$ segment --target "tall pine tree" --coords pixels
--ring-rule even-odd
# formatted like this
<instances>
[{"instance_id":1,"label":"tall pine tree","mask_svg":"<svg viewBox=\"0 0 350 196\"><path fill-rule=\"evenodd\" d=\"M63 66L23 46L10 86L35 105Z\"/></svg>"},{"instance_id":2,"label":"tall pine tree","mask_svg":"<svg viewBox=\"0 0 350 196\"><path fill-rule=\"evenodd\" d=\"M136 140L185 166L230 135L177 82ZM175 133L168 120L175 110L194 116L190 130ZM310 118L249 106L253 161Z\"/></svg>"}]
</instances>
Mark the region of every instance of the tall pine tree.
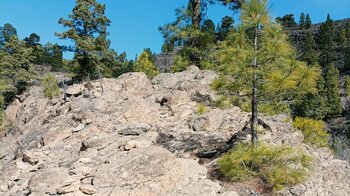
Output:
<instances>
[{"instance_id":1,"label":"tall pine tree","mask_svg":"<svg viewBox=\"0 0 350 196\"><path fill-rule=\"evenodd\" d=\"M25 89L27 84L35 75L34 71L32 70L31 63L34 57L32 55L32 49L26 47L23 41L19 40L17 36L13 35L9 39L4 45L3 49L0 53L0 73L1 79L0 83L4 84L3 90L3 94L5 99L5 103L7 104L13 100L16 95L22 93Z\"/></svg>"},{"instance_id":2,"label":"tall pine tree","mask_svg":"<svg viewBox=\"0 0 350 196\"><path fill-rule=\"evenodd\" d=\"M241 18L241 24L235 32L231 32L227 40L221 44L217 55L219 67L216 67L230 77L226 78L231 81L229 93L239 99L250 98L251 114L250 127L253 144L258 144L257 128L258 122L258 111L261 106L268 104L272 106L279 106L283 105L287 107L303 95L309 93L317 93L316 82L319 76L319 70L312 66L307 66L306 63L296 60L295 51L290 44L287 36L282 29L280 25L273 23L270 19L266 0L248 0L242 5Z\"/></svg>"},{"instance_id":3,"label":"tall pine tree","mask_svg":"<svg viewBox=\"0 0 350 196\"><path fill-rule=\"evenodd\" d=\"M341 101L340 96L340 87L339 72L337 68L333 65L332 64L328 64L325 71L325 91L327 98L327 106L328 110L326 118L327 117L333 117L338 115L342 113Z\"/></svg>"},{"instance_id":4,"label":"tall pine tree","mask_svg":"<svg viewBox=\"0 0 350 196\"><path fill-rule=\"evenodd\" d=\"M75 42L75 46L69 49L74 52L74 59L79 65L78 69L76 70L77 78L82 79L89 77L93 79L101 76L101 73L109 73L108 67L112 66L115 55L113 51L109 49L110 42L107 38L108 35L107 28L110 24L110 20L105 15L105 5L99 3L95 0L76 0L76 4L68 18L70 19L60 19L58 23L70 29L65 32L56 34L59 38L66 39L70 39Z\"/></svg>"},{"instance_id":5,"label":"tall pine tree","mask_svg":"<svg viewBox=\"0 0 350 196\"><path fill-rule=\"evenodd\" d=\"M299 25L300 29L304 29L306 27L305 14L303 13L302 12L300 16Z\"/></svg>"},{"instance_id":6,"label":"tall pine tree","mask_svg":"<svg viewBox=\"0 0 350 196\"><path fill-rule=\"evenodd\" d=\"M318 57L316 45L312 32L308 31L306 35L305 45L303 51L302 56L301 56L303 61L307 62L308 65L313 65L318 63Z\"/></svg>"},{"instance_id":7,"label":"tall pine tree","mask_svg":"<svg viewBox=\"0 0 350 196\"><path fill-rule=\"evenodd\" d=\"M307 29L311 28L312 22L311 18L309 14L306 15L305 24L305 28Z\"/></svg>"},{"instance_id":8,"label":"tall pine tree","mask_svg":"<svg viewBox=\"0 0 350 196\"><path fill-rule=\"evenodd\" d=\"M320 64L324 67L327 66L333 62L335 55L335 51L336 45L335 41L336 35L334 23L329 14L328 13L326 22L321 25L320 27L320 31L318 39L318 45L320 52L319 60Z\"/></svg>"}]
</instances>

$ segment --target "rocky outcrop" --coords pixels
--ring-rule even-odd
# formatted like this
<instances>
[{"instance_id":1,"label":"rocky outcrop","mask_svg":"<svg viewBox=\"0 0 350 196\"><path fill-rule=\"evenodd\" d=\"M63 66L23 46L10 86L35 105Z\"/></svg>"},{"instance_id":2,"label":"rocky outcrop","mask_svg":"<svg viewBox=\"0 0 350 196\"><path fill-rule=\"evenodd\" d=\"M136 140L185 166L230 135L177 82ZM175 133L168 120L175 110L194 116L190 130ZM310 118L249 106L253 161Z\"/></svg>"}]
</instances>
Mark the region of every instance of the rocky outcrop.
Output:
<instances>
[{"instance_id":1,"label":"rocky outcrop","mask_svg":"<svg viewBox=\"0 0 350 196\"><path fill-rule=\"evenodd\" d=\"M142 73L127 73L116 79L104 79L100 82L91 82L93 88L87 91L82 83L68 87L66 100L62 95L55 99L49 100L43 96L41 86L32 86L25 96L15 101L6 111L13 125L2 133L0 139L0 195L177 195L222 195L226 196L261 194L257 188L245 189L228 185L209 175L215 166L215 160L202 159L195 156L204 151L209 153L225 143L233 134L241 130L249 119L249 115L236 107L223 110L212 108L210 102L218 98L208 85L217 77L216 72L202 71L195 67L190 67L187 71L174 74L160 74L151 81ZM302 143L303 137L301 132L293 129L289 123L284 123L286 116L262 117L273 129L260 134L261 140L274 145L284 145L299 146L316 158L315 171L304 184L284 190L284 195L346 195L350 194L350 167L349 163L335 159L328 149L315 149ZM201 115L197 114L198 103L207 104L207 112Z\"/></svg>"}]
</instances>

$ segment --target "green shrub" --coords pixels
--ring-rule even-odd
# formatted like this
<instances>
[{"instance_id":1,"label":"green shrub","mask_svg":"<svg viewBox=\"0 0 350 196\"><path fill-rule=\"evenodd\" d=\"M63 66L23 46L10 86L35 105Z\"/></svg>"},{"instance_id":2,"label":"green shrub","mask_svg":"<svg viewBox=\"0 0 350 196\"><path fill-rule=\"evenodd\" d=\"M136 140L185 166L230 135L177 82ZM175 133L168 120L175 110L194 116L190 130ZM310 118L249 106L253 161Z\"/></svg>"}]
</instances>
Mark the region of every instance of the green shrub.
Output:
<instances>
[{"instance_id":1,"label":"green shrub","mask_svg":"<svg viewBox=\"0 0 350 196\"><path fill-rule=\"evenodd\" d=\"M268 146L262 143L261 143L256 147L251 144L238 144L235 149L221 157L218 163L220 171L229 179L233 181L243 181L253 177L261 178L265 182L267 187L273 190L274 192L282 190L286 186L295 185L304 181L312 166L313 158L307 155L301 150L288 147L276 147Z\"/></svg>"},{"instance_id":2,"label":"green shrub","mask_svg":"<svg viewBox=\"0 0 350 196\"><path fill-rule=\"evenodd\" d=\"M159 74L159 70L156 68L154 64L151 60L148 52L144 50L138 58L135 64L135 71L140 72L144 72L148 77L153 78Z\"/></svg>"},{"instance_id":3,"label":"green shrub","mask_svg":"<svg viewBox=\"0 0 350 196\"><path fill-rule=\"evenodd\" d=\"M230 108L232 106L231 102L227 96L221 96L219 99L213 102L213 105L218 108L223 109Z\"/></svg>"},{"instance_id":4,"label":"green shrub","mask_svg":"<svg viewBox=\"0 0 350 196\"><path fill-rule=\"evenodd\" d=\"M52 99L54 97L58 96L60 94L60 90L58 86L58 81L56 77L54 75L50 74L45 78L44 78L43 82L44 92L44 96L49 98Z\"/></svg>"},{"instance_id":5,"label":"green shrub","mask_svg":"<svg viewBox=\"0 0 350 196\"><path fill-rule=\"evenodd\" d=\"M329 146L329 142L330 136L325 129L325 126L323 121L319 120L315 120L308 118L302 118L298 117L293 121L293 126L298 129L301 130L304 136L304 141L307 143L311 144L316 147L327 147Z\"/></svg>"},{"instance_id":6,"label":"green shrub","mask_svg":"<svg viewBox=\"0 0 350 196\"><path fill-rule=\"evenodd\" d=\"M214 90L218 91L223 90L223 89L227 83L227 82L226 78L222 75L219 76L219 77L214 80L211 84L211 88Z\"/></svg>"},{"instance_id":7,"label":"green shrub","mask_svg":"<svg viewBox=\"0 0 350 196\"><path fill-rule=\"evenodd\" d=\"M197 113L198 115L202 115L206 113L208 110L206 106L207 105L201 104L203 103L199 103L197 107Z\"/></svg>"},{"instance_id":8,"label":"green shrub","mask_svg":"<svg viewBox=\"0 0 350 196\"><path fill-rule=\"evenodd\" d=\"M175 57L173 65L172 70L173 73L178 72L184 71L188 68L190 63L188 59L185 58L180 55L176 55L176 57Z\"/></svg>"}]
</instances>

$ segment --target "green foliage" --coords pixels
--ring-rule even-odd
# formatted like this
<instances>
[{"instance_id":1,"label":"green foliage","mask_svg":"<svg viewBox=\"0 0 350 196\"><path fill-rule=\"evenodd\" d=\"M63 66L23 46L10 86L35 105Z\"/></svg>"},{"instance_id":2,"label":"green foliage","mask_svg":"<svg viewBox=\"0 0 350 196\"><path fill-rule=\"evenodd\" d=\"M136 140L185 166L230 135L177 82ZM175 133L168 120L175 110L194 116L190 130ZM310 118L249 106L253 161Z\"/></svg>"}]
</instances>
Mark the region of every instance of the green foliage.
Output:
<instances>
[{"instance_id":1,"label":"green foliage","mask_svg":"<svg viewBox=\"0 0 350 196\"><path fill-rule=\"evenodd\" d=\"M219 91L221 92L225 90L225 86L226 86L228 82L226 78L222 73L221 75L214 80L211 84L211 88L214 90Z\"/></svg>"},{"instance_id":2,"label":"green foliage","mask_svg":"<svg viewBox=\"0 0 350 196\"><path fill-rule=\"evenodd\" d=\"M32 68L31 62L33 59L32 53L32 49L26 47L23 41L19 40L17 36L12 36L4 45L0 53L0 79L3 87L2 94L5 99L5 106L9 103L14 100L15 95L22 93L25 89L26 85L31 79L35 78L35 73Z\"/></svg>"},{"instance_id":3,"label":"green foliage","mask_svg":"<svg viewBox=\"0 0 350 196\"><path fill-rule=\"evenodd\" d=\"M329 142L330 136L325 129L325 126L323 121L319 120L315 120L308 118L302 118L298 117L293 121L293 126L298 129L301 130L304 136L304 141L307 143L311 144L316 147L328 147L329 145L328 140Z\"/></svg>"},{"instance_id":4,"label":"green foliage","mask_svg":"<svg viewBox=\"0 0 350 196\"><path fill-rule=\"evenodd\" d=\"M312 23L311 18L309 14L307 14L306 17L305 21L305 25L306 29L309 29L311 27Z\"/></svg>"},{"instance_id":5,"label":"green foliage","mask_svg":"<svg viewBox=\"0 0 350 196\"><path fill-rule=\"evenodd\" d=\"M231 31L226 40L220 43L218 50L214 52L216 67L213 68L222 73L226 78L228 84L224 85L224 79L217 80L211 85L216 89L220 88L222 93L228 96L233 96L240 107L247 109L251 103L253 89L252 85L255 81L258 101L262 104L259 109L268 113L274 113L278 111L289 111L288 107L306 94L317 94L317 81L320 76L320 70L315 66L310 66L303 62L296 60L296 52L289 42L288 37L279 25L271 21L266 4L263 6L264 1L251 0L246 2L242 7L241 18L242 24L238 26L237 31ZM255 52L254 43L254 26L262 27L257 35L258 46ZM254 68L251 63L256 59L258 67Z\"/></svg>"},{"instance_id":6,"label":"green foliage","mask_svg":"<svg viewBox=\"0 0 350 196\"><path fill-rule=\"evenodd\" d=\"M244 181L251 177L259 177L265 182L267 187L272 189L275 192L282 190L286 186L290 186L298 184L305 180L309 171L312 167L313 160L310 156L306 155L303 151L284 146L282 147L275 147L260 143L257 147L251 144L240 144L234 149L219 159L218 165L221 172L232 181Z\"/></svg>"},{"instance_id":7,"label":"green foliage","mask_svg":"<svg viewBox=\"0 0 350 196\"><path fill-rule=\"evenodd\" d=\"M303 14L302 12L300 16L299 25L300 29L304 29L306 25L305 16L304 12Z\"/></svg>"},{"instance_id":8,"label":"green foliage","mask_svg":"<svg viewBox=\"0 0 350 196\"><path fill-rule=\"evenodd\" d=\"M326 22L324 23L320 26L320 33L319 33L317 42L320 53L319 59L320 65L324 67L332 63L336 55L335 56L335 51L336 45L335 40L336 36L335 31L335 26L333 20L331 19L329 14L328 14Z\"/></svg>"},{"instance_id":9,"label":"green foliage","mask_svg":"<svg viewBox=\"0 0 350 196\"><path fill-rule=\"evenodd\" d=\"M176 55L174 61L173 68L172 66L172 71L173 73L178 72L184 71L185 70L189 67L190 63L188 59L183 57L184 56L178 55Z\"/></svg>"},{"instance_id":10,"label":"green foliage","mask_svg":"<svg viewBox=\"0 0 350 196\"><path fill-rule=\"evenodd\" d=\"M342 27L339 29L337 41L338 43L337 45L341 47L341 49L346 49L348 47L349 43L347 41L347 33L345 27Z\"/></svg>"},{"instance_id":11,"label":"green foliage","mask_svg":"<svg viewBox=\"0 0 350 196\"><path fill-rule=\"evenodd\" d=\"M280 23L283 27L296 27L297 25L297 23L295 21L294 14L286 14L288 15L284 15L281 19L281 17L277 17L276 20L276 22Z\"/></svg>"},{"instance_id":12,"label":"green foliage","mask_svg":"<svg viewBox=\"0 0 350 196\"><path fill-rule=\"evenodd\" d=\"M74 52L74 60L78 62L79 66L76 72L78 79L90 78L93 79L101 77L102 74L109 76L113 73L109 70L114 64L115 57L116 55L114 51L109 49L110 42L107 38L108 35L107 28L110 24L110 20L105 15L105 5L99 3L94 0L77 0L72 14L67 17L70 19L65 19L61 18L58 22L64 26L69 28L66 32L60 33L56 33L57 36L62 39L70 39L74 41L75 45L74 47L69 47L70 51Z\"/></svg>"},{"instance_id":13,"label":"green foliage","mask_svg":"<svg viewBox=\"0 0 350 196\"><path fill-rule=\"evenodd\" d=\"M334 156L339 159L345 160L349 162L350 162L350 127L348 130L348 137L345 137L341 135L335 136L333 136L332 141L332 149L334 153Z\"/></svg>"},{"instance_id":14,"label":"green foliage","mask_svg":"<svg viewBox=\"0 0 350 196\"><path fill-rule=\"evenodd\" d=\"M0 48L2 48L6 42L9 42L11 37L13 36L17 36L17 32L16 28L11 25L10 23L5 23L3 27L0 27Z\"/></svg>"},{"instance_id":15,"label":"green foliage","mask_svg":"<svg viewBox=\"0 0 350 196\"><path fill-rule=\"evenodd\" d=\"M326 93L324 88L325 84L323 77L320 77L318 81L317 82L317 89L318 93L314 94L310 93L306 95L301 99L297 101L293 108L293 115L295 116L306 117L318 120L321 120L325 118L328 112L327 102L327 98Z\"/></svg>"},{"instance_id":16,"label":"green foliage","mask_svg":"<svg viewBox=\"0 0 350 196\"><path fill-rule=\"evenodd\" d=\"M327 98L327 106L328 110L327 117L331 117L336 116L342 113L341 101L340 96L340 85L339 72L337 68L335 66L331 65L327 65L326 69L325 78L325 91Z\"/></svg>"},{"instance_id":17,"label":"green foliage","mask_svg":"<svg viewBox=\"0 0 350 196\"><path fill-rule=\"evenodd\" d=\"M350 70L350 47L346 48L348 49L345 49L344 53L345 57L345 63L344 67L346 70ZM350 38L349 39L350 41Z\"/></svg>"},{"instance_id":18,"label":"green foliage","mask_svg":"<svg viewBox=\"0 0 350 196\"><path fill-rule=\"evenodd\" d=\"M221 23L217 28L217 32L218 40L220 41L224 41L227 37L230 31L234 30L234 20L233 18L229 16L226 16L222 18Z\"/></svg>"},{"instance_id":19,"label":"green foliage","mask_svg":"<svg viewBox=\"0 0 350 196\"><path fill-rule=\"evenodd\" d=\"M197 113L198 115L202 115L206 113L208 110L205 104L201 103L200 102L197 106Z\"/></svg>"},{"instance_id":20,"label":"green foliage","mask_svg":"<svg viewBox=\"0 0 350 196\"><path fill-rule=\"evenodd\" d=\"M141 54L138 58L135 64L135 71L140 72L144 72L148 77L152 78L158 75L159 74L159 70L157 70L157 69L151 60L148 52L146 50L141 53Z\"/></svg>"},{"instance_id":21,"label":"green foliage","mask_svg":"<svg viewBox=\"0 0 350 196\"><path fill-rule=\"evenodd\" d=\"M159 30L163 36L164 40L164 43L162 47L163 52L173 51L175 47L180 49L180 55L183 61L187 61L188 64L195 65L199 67L203 67L203 63L206 59L210 50L215 46L215 27L211 20L207 20L202 23L196 14L202 10L198 10L197 3L190 0L186 8L183 7L175 10L176 20L159 28ZM204 24L201 27L200 24ZM183 65L179 67L183 67Z\"/></svg>"},{"instance_id":22,"label":"green foliage","mask_svg":"<svg viewBox=\"0 0 350 196\"><path fill-rule=\"evenodd\" d=\"M216 107L222 109L224 109L232 107L232 103L228 97L226 96L221 96L219 99L214 101L213 104Z\"/></svg>"},{"instance_id":23,"label":"green foliage","mask_svg":"<svg viewBox=\"0 0 350 196\"><path fill-rule=\"evenodd\" d=\"M58 86L58 81L56 77L54 75L50 74L45 78L43 79L44 95L44 96L49 98L50 99L51 99L58 96L60 94L60 90Z\"/></svg>"},{"instance_id":24,"label":"green foliage","mask_svg":"<svg viewBox=\"0 0 350 196\"><path fill-rule=\"evenodd\" d=\"M350 96L350 76L348 75L345 76L344 89L344 95L346 96Z\"/></svg>"},{"instance_id":25,"label":"green foliage","mask_svg":"<svg viewBox=\"0 0 350 196\"><path fill-rule=\"evenodd\" d=\"M308 31L306 36L305 45L301 58L303 61L307 62L308 65L313 65L317 64L318 60L317 46L316 45L312 32Z\"/></svg>"}]
</instances>

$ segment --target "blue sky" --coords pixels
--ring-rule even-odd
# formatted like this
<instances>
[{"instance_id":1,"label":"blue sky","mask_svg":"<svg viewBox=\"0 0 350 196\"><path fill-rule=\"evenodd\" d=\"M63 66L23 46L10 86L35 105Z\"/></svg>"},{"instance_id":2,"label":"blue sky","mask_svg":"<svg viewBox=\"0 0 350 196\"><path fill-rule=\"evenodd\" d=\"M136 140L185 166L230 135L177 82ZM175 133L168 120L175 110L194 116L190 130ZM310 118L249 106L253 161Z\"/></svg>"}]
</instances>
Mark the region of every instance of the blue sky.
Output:
<instances>
[{"instance_id":1,"label":"blue sky","mask_svg":"<svg viewBox=\"0 0 350 196\"><path fill-rule=\"evenodd\" d=\"M112 22L109 31L110 35L109 38L112 42L111 47L118 52L126 51L130 59L134 58L136 54L140 54L144 48L151 48L152 51L159 52L162 44L162 37L158 30L159 26L170 22L174 20L174 9L187 4L188 0L97 0L107 5L107 9L106 13ZM74 0L0 0L0 26L8 22L14 25L17 29L19 35L22 39L33 32L37 33L41 38L42 43L49 42L63 44L71 44L71 42L57 39L54 35L55 32L61 32L65 30L57 22L60 17L67 17L74 6ZM350 0L270 0L271 13L275 17L290 13L295 14L297 22L301 12L310 13L313 22L323 22L329 12L333 19L341 19L350 17ZM223 16L233 14L227 8L218 5L209 7L208 13L208 17L217 24ZM69 58L72 55L64 55Z\"/></svg>"}]
</instances>

